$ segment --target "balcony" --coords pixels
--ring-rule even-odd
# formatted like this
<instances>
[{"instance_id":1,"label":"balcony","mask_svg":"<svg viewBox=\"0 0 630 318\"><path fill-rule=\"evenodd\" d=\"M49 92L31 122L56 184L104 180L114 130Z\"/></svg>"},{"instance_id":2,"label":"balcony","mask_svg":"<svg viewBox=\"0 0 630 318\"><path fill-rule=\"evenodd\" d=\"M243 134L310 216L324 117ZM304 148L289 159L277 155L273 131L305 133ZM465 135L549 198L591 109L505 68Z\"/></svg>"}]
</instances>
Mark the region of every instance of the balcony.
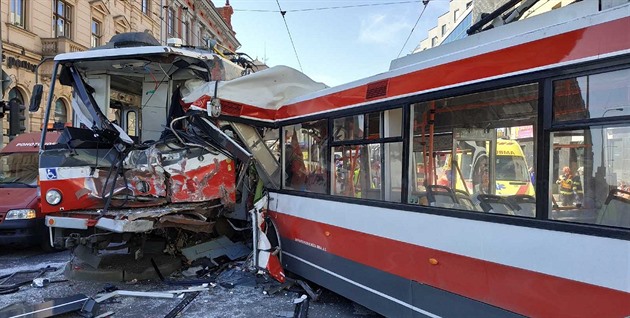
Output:
<instances>
[{"instance_id":1,"label":"balcony","mask_svg":"<svg viewBox=\"0 0 630 318\"><path fill-rule=\"evenodd\" d=\"M57 38L42 38L42 56L54 56L58 54L64 53L84 51L88 48L79 44L67 38L63 37L59 37Z\"/></svg>"}]
</instances>

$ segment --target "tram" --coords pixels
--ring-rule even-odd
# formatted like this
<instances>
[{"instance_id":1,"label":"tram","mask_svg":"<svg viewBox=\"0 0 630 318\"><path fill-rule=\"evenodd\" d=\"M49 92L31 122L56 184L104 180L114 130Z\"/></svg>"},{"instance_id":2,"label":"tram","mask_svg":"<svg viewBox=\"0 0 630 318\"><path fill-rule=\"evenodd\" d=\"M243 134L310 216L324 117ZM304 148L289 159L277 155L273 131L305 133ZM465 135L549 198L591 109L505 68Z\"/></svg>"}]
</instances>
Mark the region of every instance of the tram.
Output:
<instances>
[{"instance_id":1,"label":"tram","mask_svg":"<svg viewBox=\"0 0 630 318\"><path fill-rule=\"evenodd\" d=\"M630 5L608 7L597 1L581 1L551 12L476 34L464 39L394 60L389 72L293 98L276 109L274 118L259 117L242 105L240 115L255 120L274 121L281 131L283 175L280 190L270 190L268 233L279 246L282 267L389 317L627 317L630 313L630 193L617 186L630 178L627 162L630 139L630 35L624 31L630 29ZM530 155L519 155L531 169L521 184L532 183L536 191L501 192L501 175L507 173L496 148L507 139ZM439 184L445 166L452 167L446 184ZM523 175L524 167L512 167L511 175ZM471 156L475 148L484 150L485 156ZM568 192L560 188L561 181L571 184Z\"/></svg>"}]
</instances>

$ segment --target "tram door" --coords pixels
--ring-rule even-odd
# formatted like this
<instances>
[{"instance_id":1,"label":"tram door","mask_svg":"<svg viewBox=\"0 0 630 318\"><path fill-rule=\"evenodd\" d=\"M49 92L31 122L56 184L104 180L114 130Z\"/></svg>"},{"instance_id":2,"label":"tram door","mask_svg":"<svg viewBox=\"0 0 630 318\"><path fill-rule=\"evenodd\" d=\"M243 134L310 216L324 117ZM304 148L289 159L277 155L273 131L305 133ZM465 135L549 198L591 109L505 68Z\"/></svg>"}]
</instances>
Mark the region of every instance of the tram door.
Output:
<instances>
[{"instance_id":1,"label":"tram door","mask_svg":"<svg viewBox=\"0 0 630 318\"><path fill-rule=\"evenodd\" d=\"M496 190L495 185L496 176L495 165L496 160L497 134L496 129L464 128L455 128L453 132L453 144L451 160L453 160L450 165L452 170L451 187L456 190L463 191L470 195L483 194L495 194Z\"/></svg>"}]
</instances>

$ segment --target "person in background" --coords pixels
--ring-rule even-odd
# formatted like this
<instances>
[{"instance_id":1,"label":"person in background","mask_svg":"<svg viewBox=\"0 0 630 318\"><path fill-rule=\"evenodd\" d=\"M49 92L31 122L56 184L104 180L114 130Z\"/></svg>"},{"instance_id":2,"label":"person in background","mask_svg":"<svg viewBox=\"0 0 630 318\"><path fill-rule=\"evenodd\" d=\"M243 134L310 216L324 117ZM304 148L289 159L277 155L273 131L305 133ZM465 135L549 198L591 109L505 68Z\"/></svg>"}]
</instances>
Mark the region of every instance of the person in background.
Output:
<instances>
[{"instance_id":1,"label":"person in background","mask_svg":"<svg viewBox=\"0 0 630 318\"><path fill-rule=\"evenodd\" d=\"M446 169L448 170L445 170L443 175L439 176L441 177L436 182L438 186L439 185L449 187L451 186L452 170L450 169Z\"/></svg>"},{"instance_id":2,"label":"person in background","mask_svg":"<svg viewBox=\"0 0 630 318\"><path fill-rule=\"evenodd\" d=\"M565 166L562 171L563 173L555 183L559 185L561 202L562 206L568 206L572 205L573 201L573 177L570 168L567 166Z\"/></svg>"},{"instance_id":3,"label":"person in background","mask_svg":"<svg viewBox=\"0 0 630 318\"><path fill-rule=\"evenodd\" d=\"M581 206L583 201L584 194L582 181L583 179L584 169L583 167L579 167L577 171L577 174L573 177L572 182L573 190L575 194L575 198L576 204L577 206Z\"/></svg>"}]
</instances>

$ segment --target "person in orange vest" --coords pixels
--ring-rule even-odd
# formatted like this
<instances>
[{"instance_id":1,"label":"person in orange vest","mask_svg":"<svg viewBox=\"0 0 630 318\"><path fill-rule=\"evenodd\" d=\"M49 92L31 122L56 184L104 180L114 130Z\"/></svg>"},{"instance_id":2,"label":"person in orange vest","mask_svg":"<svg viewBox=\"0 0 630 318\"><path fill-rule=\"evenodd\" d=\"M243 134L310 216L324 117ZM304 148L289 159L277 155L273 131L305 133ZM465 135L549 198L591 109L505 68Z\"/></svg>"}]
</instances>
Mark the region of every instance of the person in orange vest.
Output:
<instances>
[{"instance_id":1,"label":"person in orange vest","mask_svg":"<svg viewBox=\"0 0 630 318\"><path fill-rule=\"evenodd\" d=\"M559 185L561 202L562 206L568 206L572 205L574 197L573 186L573 179L571 171L569 167L566 165L563 169L563 173L555 183Z\"/></svg>"}]
</instances>

